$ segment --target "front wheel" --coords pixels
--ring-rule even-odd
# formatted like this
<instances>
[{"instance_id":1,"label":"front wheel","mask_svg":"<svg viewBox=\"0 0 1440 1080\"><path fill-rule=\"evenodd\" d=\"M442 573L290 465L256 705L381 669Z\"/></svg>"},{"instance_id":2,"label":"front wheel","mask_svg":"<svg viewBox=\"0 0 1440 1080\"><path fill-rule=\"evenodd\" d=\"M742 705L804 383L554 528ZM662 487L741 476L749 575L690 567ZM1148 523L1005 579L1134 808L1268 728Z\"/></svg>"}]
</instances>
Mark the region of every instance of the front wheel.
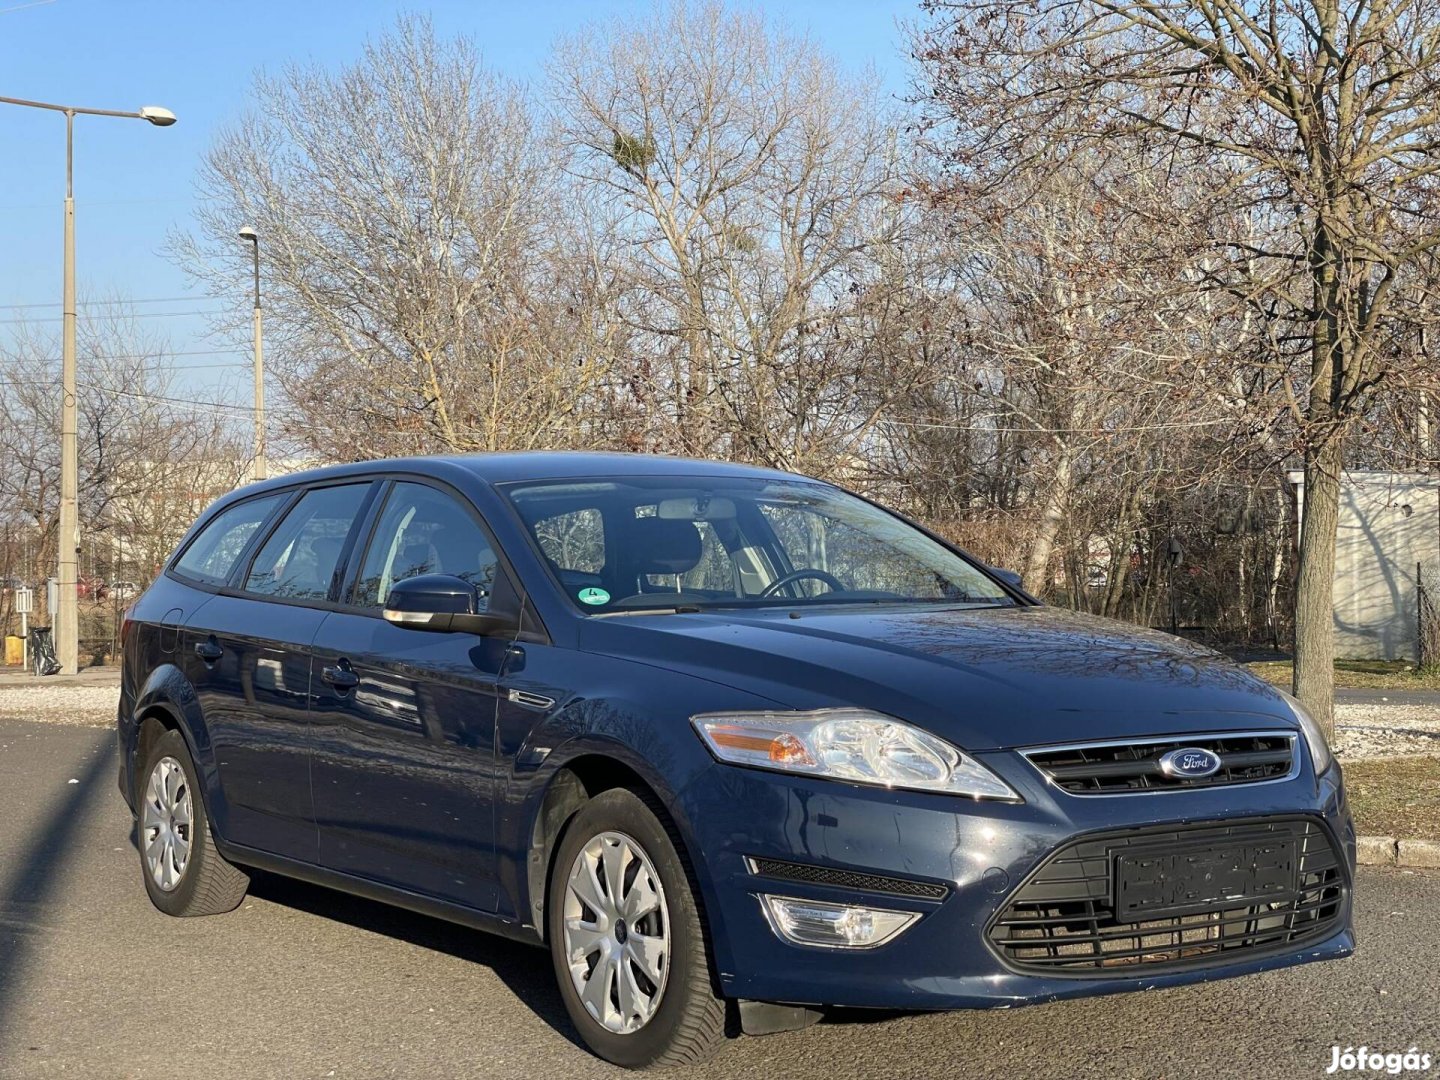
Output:
<instances>
[{"instance_id":1,"label":"front wheel","mask_svg":"<svg viewBox=\"0 0 1440 1080\"><path fill-rule=\"evenodd\" d=\"M548 893L548 938L556 975L570 1018L587 1045L602 1058L628 1068L693 1064L711 1057L724 1041L726 1006L715 994L702 921L693 882L672 835L648 800L629 790L615 789L598 794L581 808L567 826L552 867Z\"/></svg>"}]
</instances>

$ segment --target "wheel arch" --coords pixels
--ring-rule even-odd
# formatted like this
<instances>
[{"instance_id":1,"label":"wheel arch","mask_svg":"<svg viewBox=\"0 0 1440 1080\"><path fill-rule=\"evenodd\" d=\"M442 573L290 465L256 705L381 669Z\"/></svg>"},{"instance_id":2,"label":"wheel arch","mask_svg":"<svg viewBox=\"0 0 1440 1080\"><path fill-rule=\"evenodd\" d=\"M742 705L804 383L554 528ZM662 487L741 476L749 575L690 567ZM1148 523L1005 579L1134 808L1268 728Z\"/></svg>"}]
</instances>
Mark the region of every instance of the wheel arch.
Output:
<instances>
[{"instance_id":1,"label":"wheel arch","mask_svg":"<svg viewBox=\"0 0 1440 1080\"><path fill-rule=\"evenodd\" d=\"M134 773L149 742L167 730L179 730L200 779L203 797L211 817L211 827L217 834L224 833L217 820L216 806L223 803L208 732L193 688L180 670L171 664L155 668L136 696L126 749L127 759L124 763L130 776L132 807L135 787Z\"/></svg>"},{"instance_id":2,"label":"wheel arch","mask_svg":"<svg viewBox=\"0 0 1440 1080\"><path fill-rule=\"evenodd\" d=\"M622 748L586 747L556 764L530 816L525 881L525 916L542 942L546 940L548 885L556 852L567 824L587 801L604 791L619 788L635 791L647 799L677 840L679 854L698 882L701 907L705 910L703 870L694 855L695 842L682 816L675 811L673 794L661 780L626 757Z\"/></svg>"}]
</instances>

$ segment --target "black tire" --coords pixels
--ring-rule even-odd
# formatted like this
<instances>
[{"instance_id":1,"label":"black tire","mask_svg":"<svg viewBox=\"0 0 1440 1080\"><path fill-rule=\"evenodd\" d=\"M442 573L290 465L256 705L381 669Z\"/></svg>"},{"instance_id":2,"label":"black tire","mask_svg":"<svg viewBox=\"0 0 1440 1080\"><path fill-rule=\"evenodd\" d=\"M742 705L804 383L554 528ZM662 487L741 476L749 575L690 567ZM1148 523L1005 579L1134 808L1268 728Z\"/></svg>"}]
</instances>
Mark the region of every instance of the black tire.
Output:
<instances>
[{"instance_id":1,"label":"black tire","mask_svg":"<svg viewBox=\"0 0 1440 1080\"><path fill-rule=\"evenodd\" d=\"M178 917L220 914L234 910L244 900L250 879L247 873L224 859L215 847L196 770L183 737L177 730L168 730L151 742L143 760L138 761L134 780L136 797L136 832L143 883L152 902L161 912ZM157 765L166 759L178 762L190 795L191 821L188 826L189 852L176 882L170 889L162 888L151 872L146 853L150 838L146 827L145 806L149 781Z\"/></svg>"},{"instance_id":2,"label":"black tire","mask_svg":"<svg viewBox=\"0 0 1440 1080\"><path fill-rule=\"evenodd\" d=\"M727 1003L716 994L707 945L707 931L693 878L676 837L649 795L614 788L592 798L568 822L551 867L547 893L547 934L555 973L570 1019L585 1043L600 1057L619 1066L636 1069L697 1064L713 1057L725 1040ZM604 833L618 833L637 844L654 867L664 893L665 917L669 932L667 971L658 1005L648 1022L632 1032L612 1032L591 1016L576 989L566 957L564 926L565 892L570 872L585 846Z\"/></svg>"}]
</instances>

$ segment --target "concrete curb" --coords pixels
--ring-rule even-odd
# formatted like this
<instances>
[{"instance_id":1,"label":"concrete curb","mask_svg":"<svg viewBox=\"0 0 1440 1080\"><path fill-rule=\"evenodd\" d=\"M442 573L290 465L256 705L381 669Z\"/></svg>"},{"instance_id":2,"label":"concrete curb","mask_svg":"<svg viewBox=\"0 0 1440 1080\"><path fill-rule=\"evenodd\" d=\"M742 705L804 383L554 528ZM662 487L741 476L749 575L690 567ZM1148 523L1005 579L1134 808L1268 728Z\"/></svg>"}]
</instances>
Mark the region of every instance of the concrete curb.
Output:
<instances>
[{"instance_id":1,"label":"concrete curb","mask_svg":"<svg viewBox=\"0 0 1440 1080\"><path fill-rule=\"evenodd\" d=\"M1362 836L1357 838L1357 862L1362 865L1373 865L1428 868L1440 868L1440 841L1416 839L1398 839L1386 836Z\"/></svg>"}]
</instances>

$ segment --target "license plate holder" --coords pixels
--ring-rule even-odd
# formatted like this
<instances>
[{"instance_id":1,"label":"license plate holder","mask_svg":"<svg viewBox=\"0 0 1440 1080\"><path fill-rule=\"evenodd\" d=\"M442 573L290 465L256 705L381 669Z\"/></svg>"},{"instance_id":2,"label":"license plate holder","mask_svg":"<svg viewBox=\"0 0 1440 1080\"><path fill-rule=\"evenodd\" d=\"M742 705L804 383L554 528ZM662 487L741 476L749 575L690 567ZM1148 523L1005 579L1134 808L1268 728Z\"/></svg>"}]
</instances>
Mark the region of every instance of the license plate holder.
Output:
<instances>
[{"instance_id":1,"label":"license plate holder","mask_svg":"<svg viewBox=\"0 0 1440 1080\"><path fill-rule=\"evenodd\" d=\"M1199 847L1117 851L1114 856L1115 918L1121 922L1137 922L1293 900L1298 893L1298 844L1293 837L1278 837Z\"/></svg>"}]
</instances>

